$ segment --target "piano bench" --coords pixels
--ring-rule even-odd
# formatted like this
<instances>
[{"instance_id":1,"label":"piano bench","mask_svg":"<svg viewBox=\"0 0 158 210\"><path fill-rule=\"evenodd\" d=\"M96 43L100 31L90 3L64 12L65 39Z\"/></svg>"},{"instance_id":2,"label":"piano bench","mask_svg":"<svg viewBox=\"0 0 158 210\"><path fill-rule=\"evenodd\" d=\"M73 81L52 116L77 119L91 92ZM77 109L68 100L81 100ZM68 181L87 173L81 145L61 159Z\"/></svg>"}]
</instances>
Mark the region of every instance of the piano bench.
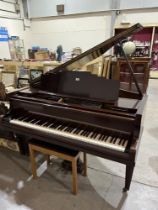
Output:
<instances>
[{"instance_id":1,"label":"piano bench","mask_svg":"<svg viewBox=\"0 0 158 210\"><path fill-rule=\"evenodd\" d=\"M50 157L52 155L67 161L70 161L72 165L72 193L76 195L78 190L77 181L77 159L79 158L80 154L80 152L75 150L65 148L50 144L43 143L39 143L39 141L31 141L29 144L29 149L30 157L32 168L32 172L33 178L37 178L37 167L35 157L35 152L39 152L45 155L46 155L47 163L49 165ZM87 160L86 153L83 153L83 162L84 170L83 175L86 176L87 174Z\"/></svg>"}]
</instances>

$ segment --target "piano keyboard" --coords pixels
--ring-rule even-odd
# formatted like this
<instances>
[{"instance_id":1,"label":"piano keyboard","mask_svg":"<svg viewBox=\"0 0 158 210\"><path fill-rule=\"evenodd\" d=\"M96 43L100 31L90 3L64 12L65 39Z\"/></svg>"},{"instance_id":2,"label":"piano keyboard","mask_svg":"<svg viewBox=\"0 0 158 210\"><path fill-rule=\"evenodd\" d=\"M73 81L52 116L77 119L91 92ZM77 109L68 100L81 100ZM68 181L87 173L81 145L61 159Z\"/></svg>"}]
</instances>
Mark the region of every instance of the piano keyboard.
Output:
<instances>
[{"instance_id":1,"label":"piano keyboard","mask_svg":"<svg viewBox=\"0 0 158 210\"><path fill-rule=\"evenodd\" d=\"M47 133L58 135L72 139L75 141L85 142L91 144L98 146L100 146L111 149L124 152L127 146L128 142L128 140L123 138L112 135L111 136L106 134L105 131L93 128L92 127L90 128L83 125L79 125L75 123L64 122L54 119L41 119L37 116L33 115L29 116L25 116L15 117L10 120L10 123L13 124L28 128Z\"/></svg>"}]
</instances>

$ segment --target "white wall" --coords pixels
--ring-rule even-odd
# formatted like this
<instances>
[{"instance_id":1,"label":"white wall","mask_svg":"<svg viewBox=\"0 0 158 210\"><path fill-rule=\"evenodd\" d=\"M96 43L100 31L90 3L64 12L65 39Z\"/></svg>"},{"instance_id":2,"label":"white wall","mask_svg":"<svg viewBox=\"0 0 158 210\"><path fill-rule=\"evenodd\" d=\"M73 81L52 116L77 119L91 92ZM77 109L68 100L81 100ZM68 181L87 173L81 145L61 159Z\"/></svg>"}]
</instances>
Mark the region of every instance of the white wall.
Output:
<instances>
[{"instance_id":1,"label":"white wall","mask_svg":"<svg viewBox=\"0 0 158 210\"><path fill-rule=\"evenodd\" d=\"M62 45L65 52L70 51L75 47L81 47L83 51L84 51L98 44L108 38L110 33L110 26L111 20L110 13L109 15L93 16L79 16L60 18L35 21L32 21L31 27L32 31L32 45L37 45L41 47L46 47L50 49L56 50L57 46L60 44Z\"/></svg>"},{"instance_id":2,"label":"white wall","mask_svg":"<svg viewBox=\"0 0 158 210\"><path fill-rule=\"evenodd\" d=\"M120 0L120 9L124 9L139 8L145 8L154 7L158 7L158 1L156 0L134 0L130 1L126 0Z\"/></svg>"},{"instance_id":3,"label":"white wall","mask_svg":"<svg viewBox=\"0 0 158 210\"><path fill-rule=\"evenodd\" d=\"M149 9L151 10L137 10L127 11L129 10L125 11L121 11L121 14L117 16L116 22L115 25L117 27L123 27L124 25L120 23L124 20L125 20L131 24L131 25L139 22L140 23L145 26L152 25L150 26L154 25L158 25L158 9L151 9L153 10Z\"/></svg>"},{"instance_id":4,"label":"white wall","mask_svg":"<svg viewBox=\"0 0 158 210\"><path fill-rule=\"evenodd\" d=\"M76 14L83 13L93 12L104 11L109 10L111 7L111 2L114 0L78 0L80 1L72 0L28 0L29 4L29 10L30 8L29 14L31 18L55 16L58 16L58 14L56 10L56 5L60 4L64 4L64 15Z\"/></svg>"},{"instance_id":5,"label":"white wall","mask_svg":"<svg viewBox=\"0 0 158 210\"><path fill-rule=\"evenodd\" d=\"M110 35L111 25L111 14L110 12L103 15L95 14L87 16L83 15L74 16L70 17L66 16L64 17L48 18L41 20L32 20L31 28L32 30L32 35L31 44L36 45L42 47L46 47L50 49L55 50L60 43L63 47L64 51L71 51L72 48L80 46L84 51L107 39ZM130 26L121 24L123 19L125 19L132 25L139 22L143 25L158 25L158 9L154 9L150 10L128 10L122 11L116 18L115 27L126 27Z\"/></svg>"},{"instance_id":6,"label":"white wall","mask_svg":"<svg viewBox=\"0 0 158 210\"><path fill-rule=\"evenodd\" d=\"M56 5L60 4L64 4L65 8L64 11L64 15L87 13L91 12L95 12L106 11L112 9L118 9L116 10L123 9L128 9L154 7L158 7L158 1L156 0L131 0L133 1L127 0L78 0L80 1L72 0L28 0L29 4L30 11L29 12L31 18L43 17L58 16L58 14L56 10Z\"/></svg>"},{"instance_id":7,"label":"white wall","mask_svg":"<svg viewBox=\"0 0 158 210\"><path fill-rule=\"evenodd\" d=\"M28 28L24 29L24 23L22 18L23 18L22 2L23 1L19 0L21 11L19 14L13 13L8 12L0 11L0 27L7 27L9 35L12 36L18 36L22 39L24 40L25 53L27 56L27 51L31 46L31 36L30 29ZM9 47L7 42L0 42L0 58L10 58ZM0 8L7 9L5 10L15 11L15 9L14 4L12 4L0 2ZM12 2L15 2L15 0L12 0Z\"/></svg>"}]
</instances>

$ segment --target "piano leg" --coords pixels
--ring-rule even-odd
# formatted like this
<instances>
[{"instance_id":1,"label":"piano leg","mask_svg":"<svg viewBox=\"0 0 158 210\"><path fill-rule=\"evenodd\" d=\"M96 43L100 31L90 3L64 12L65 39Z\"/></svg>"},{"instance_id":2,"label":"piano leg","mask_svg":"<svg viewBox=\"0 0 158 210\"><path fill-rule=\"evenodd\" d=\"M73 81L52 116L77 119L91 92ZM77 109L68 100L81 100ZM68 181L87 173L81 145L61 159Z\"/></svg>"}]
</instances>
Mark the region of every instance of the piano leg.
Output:
<instances>
[{"instance_id":1,"label":"piano leg","mask_svg":"<svg viewBox=\"0 0 158 210\"><path fill-rule=\"evenodd\" d=\"M132 178L134 168L135 164L136 163L128 163L130 164L126 164L126 170L125 183L125 187L123 188L123 192L125 192L129 190Z\"/></svg>"}]
</instances>

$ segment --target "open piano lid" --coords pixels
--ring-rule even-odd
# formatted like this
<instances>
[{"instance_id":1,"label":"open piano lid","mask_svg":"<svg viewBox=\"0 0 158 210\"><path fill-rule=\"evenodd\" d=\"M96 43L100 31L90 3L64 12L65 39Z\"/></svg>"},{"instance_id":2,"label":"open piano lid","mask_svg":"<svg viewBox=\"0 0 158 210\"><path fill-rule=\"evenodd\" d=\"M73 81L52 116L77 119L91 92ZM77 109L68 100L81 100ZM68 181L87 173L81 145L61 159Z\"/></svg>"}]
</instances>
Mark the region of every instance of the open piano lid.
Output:
<instances>
[{"instance_id":1,"label":"open piano lid","mask_svg":"<svg viewBox=\"0 0 158 210\"><path fill-rule=\"evenodd\" d=\"M37 78L31 82L30 87L37 90L39 92L47 92L47 94L59 95L59 96L84 99L92 101L108 102L117 101L119 94L119 81L109 80L91 74L87 72L82 72L76 71L81 69L85 64L91 61L104 54L106 51L132 34L135 33L143 28L141 24L137 23L126 30L111 38L88 50L76 57L48 72L41 76L42 77ZM126 91L121 91L121 97L137 98L141 98L140 94L130 92ZM94 83L96 85L94 88ZM71 70L76 70L74 71ZM137 83L136 86L137 88Z\"/></svg>"}]
</instances>

